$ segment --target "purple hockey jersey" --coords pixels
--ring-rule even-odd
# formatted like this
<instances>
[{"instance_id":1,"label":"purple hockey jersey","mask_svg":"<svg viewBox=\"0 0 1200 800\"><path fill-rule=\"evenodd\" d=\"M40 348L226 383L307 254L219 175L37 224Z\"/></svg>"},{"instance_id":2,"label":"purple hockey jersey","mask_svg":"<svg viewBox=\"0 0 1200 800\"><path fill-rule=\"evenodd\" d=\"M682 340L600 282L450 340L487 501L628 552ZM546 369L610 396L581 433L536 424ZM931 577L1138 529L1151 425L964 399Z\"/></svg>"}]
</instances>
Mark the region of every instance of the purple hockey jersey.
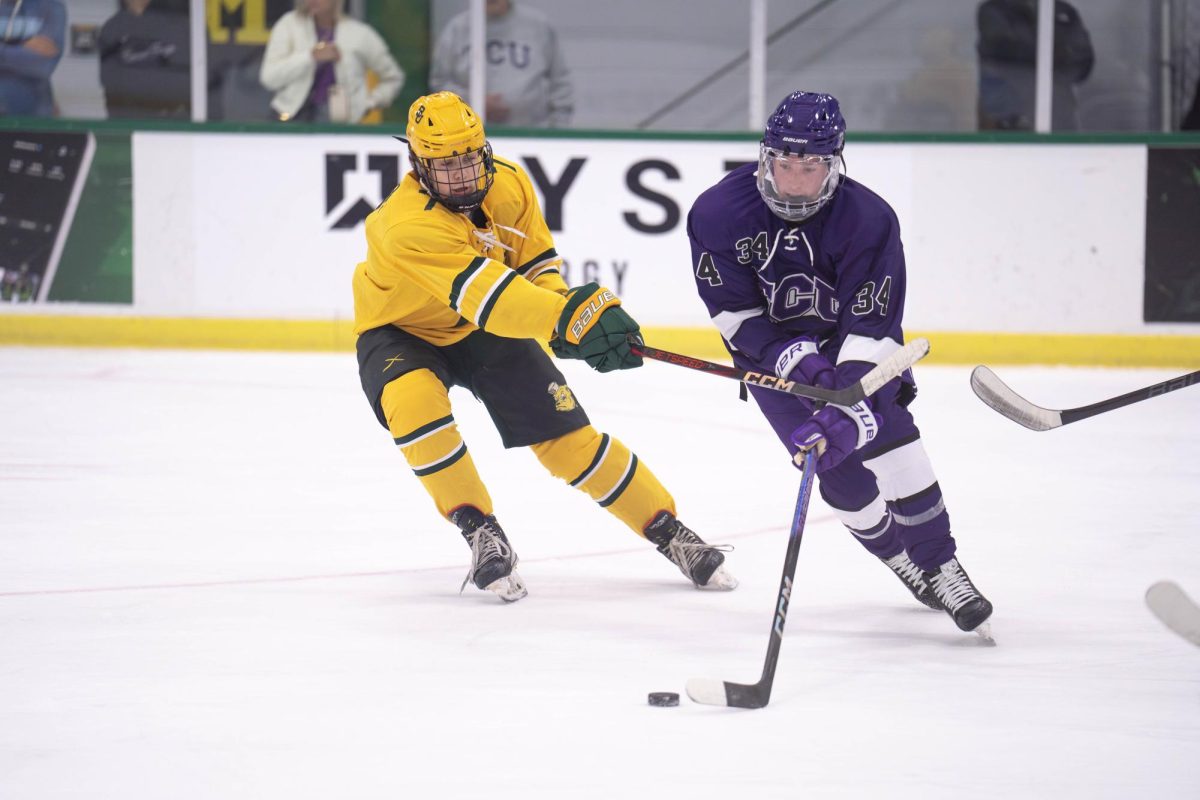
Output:
<instances>
[{"instance_id":1,"label":"purple hockey jersey","mask_svg":"<svg viewBox=\"0 0 1200 800\"><path fill-rule=\"evenodd\" d=\"M763 202L756 186L756 163L735 168L724 179L701 194L689 212L687 225L698 292L731 352L742 366L774 374L781 351L798 336L810 336L819 342L821 352L837 365L838 385L848 385L903 344L902 320L905 294L905 264L898 221L889 204L862 184L843 176L835 194L819 212L801 223L790 223L775 216Z\"/></svg>"}]
</instances>

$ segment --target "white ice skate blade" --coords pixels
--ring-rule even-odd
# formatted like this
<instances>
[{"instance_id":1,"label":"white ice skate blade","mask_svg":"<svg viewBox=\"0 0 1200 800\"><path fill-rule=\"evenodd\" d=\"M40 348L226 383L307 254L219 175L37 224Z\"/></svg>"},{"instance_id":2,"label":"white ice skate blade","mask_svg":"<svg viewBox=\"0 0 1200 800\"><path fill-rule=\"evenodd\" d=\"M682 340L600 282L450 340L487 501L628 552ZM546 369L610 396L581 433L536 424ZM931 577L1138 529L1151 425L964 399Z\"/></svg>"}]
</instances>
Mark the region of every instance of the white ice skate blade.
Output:
<instances>
[{"instance_id":1,"label":"white ice skate blade","mask_svg":"<svg viewBox=\"0 0 1200 800\"><path fill-rule=\"evenodd\" d=\"M527 596L527 590L519 575L514 570L510 575L500 578L488 585L486 589L494 593L507 603L515 602Z\"/></svg>"},{"instance_id":2,"label":"white ice skate blade","mask_svg":"<svg viewBox=\"0 0 1200 800\"><path fill-rule=\"evenodd\" d=\"M739 584L738 580L721 565L713 573L706 584L696 587L703 590L710 591L730 591L736 588Z\"/></svg>"}]
</instances>

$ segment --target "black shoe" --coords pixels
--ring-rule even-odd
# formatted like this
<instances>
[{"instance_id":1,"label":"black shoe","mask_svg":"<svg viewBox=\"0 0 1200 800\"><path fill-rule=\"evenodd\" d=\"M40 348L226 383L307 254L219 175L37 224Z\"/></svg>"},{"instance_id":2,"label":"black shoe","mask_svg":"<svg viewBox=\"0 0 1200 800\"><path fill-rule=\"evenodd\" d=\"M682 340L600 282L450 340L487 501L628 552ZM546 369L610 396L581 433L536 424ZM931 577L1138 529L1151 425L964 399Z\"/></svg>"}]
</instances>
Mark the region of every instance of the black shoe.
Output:
<instances>
[{"instance_id":1,"label":"black shoe","mask_svg":"<svg viewBox=\"0 0 1200 800\"><path fill-rule=\"evenodd\" d=\"M514 569L518 562L518 558L493 514L485 516L474 506L463 506L452 513L451 519L460 529L472 552L472 560L466 577L459 592L470 580L477 588L493 591L507 602L515 602L528 594L524 585Z\"/></svg>"},{"instance_id":2,"label":"black shoe","mask_svg":"<svg viewBox=\"0 0 1200 800\"><path fill-rule=\"evenodd\" d=\"M682 573L698 588L730 590L738 585L737 580L722 566L725 558L719 546L708 545L670 513L665 511L659 513L643 532L646 538L653 543L658 551L678 567Z\"/></svg>"},{"instance_id":3,"label":"black shoe","mask_svg":"<svg viewBox=\"0 0 1200 800\"><path fill-rule=\"evenodd\" d=\"M900 579L912 594L916 600L933 610L944 610L932 588L927 582L923 572L909 557L906 551L902 550L899 554L887 559L881 559Z\"/></svg>"},{"instance_id":4,"label":"black shoe","mask_svg":"<svg viewBox=\"0 0 1200 800\"><path fill-rule=\"evenodd\" d=\"M923 573L925 580L932 588L937 598L958 627L964 631L973 631L987 621L993 610L992 604L980 594L957 560L953 557L936 570Z\"/></svg>"}]
</instances>

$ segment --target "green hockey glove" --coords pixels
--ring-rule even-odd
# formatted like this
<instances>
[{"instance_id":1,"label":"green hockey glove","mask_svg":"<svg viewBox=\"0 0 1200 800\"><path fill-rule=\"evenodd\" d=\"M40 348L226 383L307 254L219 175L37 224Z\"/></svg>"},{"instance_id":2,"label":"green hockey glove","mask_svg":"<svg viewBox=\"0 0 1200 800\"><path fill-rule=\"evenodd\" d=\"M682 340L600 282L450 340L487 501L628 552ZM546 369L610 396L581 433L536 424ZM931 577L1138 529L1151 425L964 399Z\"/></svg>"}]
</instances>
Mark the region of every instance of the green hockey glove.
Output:
<instances>
[{"instance_id":1,"label":"green hockey glove","mask_svg":"<svg viewBox=\"0 0 1200 800\"><path fill-rule=\"evenodd\" d=\"M620 307L621 302L612 291L593 282L570 290L567 295L567 302L556 326L556 337L550 341L551 350L560 358L581 359L600 372L639 367L643 362L641 357L633 354L627 334L640 332L639 325Z\"/></svg>"}]
</instances>

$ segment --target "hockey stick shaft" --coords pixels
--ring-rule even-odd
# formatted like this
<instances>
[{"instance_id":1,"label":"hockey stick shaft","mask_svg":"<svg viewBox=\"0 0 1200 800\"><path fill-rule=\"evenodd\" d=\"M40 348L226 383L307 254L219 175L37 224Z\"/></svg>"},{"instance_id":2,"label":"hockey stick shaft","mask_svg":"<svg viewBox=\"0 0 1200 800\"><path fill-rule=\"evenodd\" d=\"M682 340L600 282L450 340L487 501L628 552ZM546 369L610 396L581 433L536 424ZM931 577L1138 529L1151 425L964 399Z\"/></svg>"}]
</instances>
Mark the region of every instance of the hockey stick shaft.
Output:
<instances>
[{"instance_id":1,"label":"hockey stick shaft","mask_svg":"<svg viewBox=\"0 0 1200 800\"><path fill-rule=\"evenodd\" d=\"M773 687L792 590L815 472L816 454L811 450L805 452L803 458L803 473L791 527L763 670L759 681L753 685L706 679L692 679L687 682L687 692L694 701L707 704L746 708L761 708L768 704Z\"/></svg>"},{"instance_id":2,"label":"hockey stick shaft","mask_svg":"<svg viewBox=\"0 0 1200 800\"><path fill-rule=\"evenodd\" d=\"M1063 425L1146 400L1196 384L1200 381L1200 370L1087 406L1061 411Z\"/></svg>"},{"instance_id":3,"label":"hockey stick shaft","mask_svg":"<svg viewBox=\"0 0 1200 800\"><path fill-rule=\"evenodd\" d=\"M638 334L629 334L632 352L636 355L739 381L743 383L838 405L851 406L869 396L889 381L899 376L929 352L929 341L923 338L918 338L902 346L878 364L856 383L842 389L827 389L786 380L773 375L740 369L644 345Z\"/></svg>"},{"instance_id":4,"label":"hockey stick shaft","mask_svg":"<svg viewBox=\"0 0 1200 800\"><path fill-rule=\"evenodd\" d=\"M798 561L798 556L806 520L815 474L816 453L811 450L805 453L803 463L803 475L798 494L777 596L777 603L762 674L758 683L762 690L762 704L766 705L773 685Z\"/></svg>"},{"instance_id":5,"label":"hockey stick shaft","mask_svg":"<svg viewBox=\"0 0 1200 800\"><path fill-rule=\"evenodd\" d=\"M984 366L977 366L971 376L972 388L981 400L999 413L1032 430L1040 431L1052 429L1200 383L1200 370L1089 405L1070 409L1050 409L1035 405L1009 387L991 370Z\"/></svg>"}]
</instances>

